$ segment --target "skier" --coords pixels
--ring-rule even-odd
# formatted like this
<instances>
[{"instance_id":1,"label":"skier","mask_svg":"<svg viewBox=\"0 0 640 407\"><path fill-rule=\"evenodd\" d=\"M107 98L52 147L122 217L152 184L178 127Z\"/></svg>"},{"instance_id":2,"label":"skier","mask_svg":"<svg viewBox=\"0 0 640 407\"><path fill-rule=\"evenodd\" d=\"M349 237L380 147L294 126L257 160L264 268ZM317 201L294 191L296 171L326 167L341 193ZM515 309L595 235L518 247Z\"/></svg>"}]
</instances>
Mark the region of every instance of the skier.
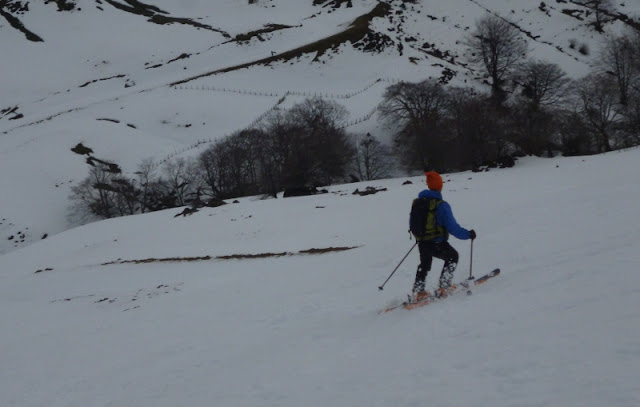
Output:
<instances>
[{"instance_id":1,"label":"skier","mask_svg":"<svg viewBox=\"0 0 640 407\"><path fill-rule=\"evenodd\" d=\"M447 242L449 233L461 240L476 239L476 234L474 230L467 230L459 225L453 215L450 205L442 199L441 191L443 186L442 178L436 171L425 172L428 189L421 192L413 202L410 218L410 228L415 237L418 244L420 255L420 264L417 270L413 291L413 296L416 301L427 298L431 294L425 290L425 280L431 268L433 257L444 260L444 264L439 281L439 287L435 293L436 297L445 296L455 288L451 283L459 257L458 252Z\"/></svg>"}]
</instances>

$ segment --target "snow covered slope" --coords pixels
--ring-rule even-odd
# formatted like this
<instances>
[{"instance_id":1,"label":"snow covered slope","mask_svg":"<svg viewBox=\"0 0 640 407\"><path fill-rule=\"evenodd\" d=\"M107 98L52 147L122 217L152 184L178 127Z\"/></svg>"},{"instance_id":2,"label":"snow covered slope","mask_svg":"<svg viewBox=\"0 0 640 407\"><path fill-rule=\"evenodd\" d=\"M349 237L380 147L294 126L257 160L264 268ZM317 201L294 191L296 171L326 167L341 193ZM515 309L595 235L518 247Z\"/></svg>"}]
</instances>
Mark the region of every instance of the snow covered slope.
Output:
<instances>
[{"instance_id":1,"label":"snow covered slope","mask_svg":"<svg viewBox=\"0 0 640 407\"><path fill-rule=\"evenodd\" d=\"M399 310L380 316L377 311L405 296L412 284L418 256L414 251L381 293L377 289L411 246L406 230L410 201L424 186L423 177L382 181L333 187L327 195L260 201L249 199L182 217L174 210L93 223L55 236L0 257L0 405L8 407L127 406L419 406L593 406L632 407L640 404L640 273L640 229L637 221L639 149L584 158L524 159L513 169L447 175L443 192L461 225L477 230L473 262L474 275L501 266L503 274L475 291L472 296L459 296L412 311ZM451 241L462 255L455 280L469 276L469 241ZM434 287L442 263L436 260L427 285ZM352 193L368 186L384 190L364 197Z\"/></svg>"},{"instance_id":2,"label":"snow covered slope","mask_svg":"<svg viewBox=\"0 0 640 407\"><path fill-rule=\"evenodd\" d=\"M66 219L69 188L87 175L87 166L70 149L80 142L93 149L97 157L116 163L130 175L144 159L151 158L159 163L168 158L198 154L210 142L248 126L278 104L285 108L314 95L338 101L350 110L349 131L373 134L388 142L389 132L380 126L374 113L386 86L395 81L450 77L453 84L481 86L481 75L466 63L464 40L478 18L490 12L512 20L529 40L531 56L555 62L576 78L584 74L593 63L602 35L593 30L586 7L568 2L538 2L527 0L378 1L374 0L259 0L254 4L237 0L204 1L62 0L39 2L7 0L0 7L0 196L0 254L74 227ZM634 14L638 0L617 2L606 30L618 31L625 25L620 19ZM582 55L572 42L589 45L590 55Z\"/></svg>"}]
</instances>

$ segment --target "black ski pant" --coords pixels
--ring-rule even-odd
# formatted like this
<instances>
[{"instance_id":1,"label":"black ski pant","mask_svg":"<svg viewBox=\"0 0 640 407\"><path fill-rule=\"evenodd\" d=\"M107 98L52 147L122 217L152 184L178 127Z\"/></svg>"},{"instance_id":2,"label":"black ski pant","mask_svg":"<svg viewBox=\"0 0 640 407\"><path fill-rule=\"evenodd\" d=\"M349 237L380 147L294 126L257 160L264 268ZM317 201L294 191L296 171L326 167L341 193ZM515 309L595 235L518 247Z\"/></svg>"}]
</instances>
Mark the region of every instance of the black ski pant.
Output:
<instances>
[{"instance_id":1,"label":"black ski pant","mask_svg":"<svg viewBox=\"0 0 640 407\"><path fill-rule=\"evenodd\" d=\"M417 270L413 291L416 292L423 291L425 287L425 281L428 273L431 269L433 257L443 260L444 264L439 281L439 287L446 289L450 287L454 272L456 268L459 258L458 252L446 241L440 242L420 241L418 244L421 262Z\"/></svg>"}]
</instances>

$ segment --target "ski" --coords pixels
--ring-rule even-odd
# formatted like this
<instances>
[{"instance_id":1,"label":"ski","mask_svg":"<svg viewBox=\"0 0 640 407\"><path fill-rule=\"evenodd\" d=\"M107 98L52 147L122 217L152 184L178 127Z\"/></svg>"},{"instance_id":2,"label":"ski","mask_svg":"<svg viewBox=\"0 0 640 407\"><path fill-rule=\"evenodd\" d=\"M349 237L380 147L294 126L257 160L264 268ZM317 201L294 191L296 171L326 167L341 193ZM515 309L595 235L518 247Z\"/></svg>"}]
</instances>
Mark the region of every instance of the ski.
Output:
<instances>
[{"instance_id":1,"label":"ski","mask_svg":"<svg viewBox=\"0 0 640 407\"><path fill-rule=\"evenodd\" d=\"M472 280L474 281L474 285L478 285L482 284L491 278L492 278L500 274L500 269L496 268L489 273L484 276L481 277L476 280Z\"/></svg>"},{"instance_id":2,"label":"ski","mask_svg":"<svg viewBox=\"0 0 640 407\"><path fill-rule=\"evenodd\" d=\"M439 301L464 290L465 290L469 296L471 293L470 287L472 281L474 286L483 284L490 279L500 274L500 269L496 268L489 273L475 280L466 280L461 282L456 285L456 289L442 297L437 297L433 295L419 301L412 301L411 298L404 302L390 306L380 311L379 313L386 313L401 307L409 310L422 307L431 303Z\"/></svg>"}]
</instances>

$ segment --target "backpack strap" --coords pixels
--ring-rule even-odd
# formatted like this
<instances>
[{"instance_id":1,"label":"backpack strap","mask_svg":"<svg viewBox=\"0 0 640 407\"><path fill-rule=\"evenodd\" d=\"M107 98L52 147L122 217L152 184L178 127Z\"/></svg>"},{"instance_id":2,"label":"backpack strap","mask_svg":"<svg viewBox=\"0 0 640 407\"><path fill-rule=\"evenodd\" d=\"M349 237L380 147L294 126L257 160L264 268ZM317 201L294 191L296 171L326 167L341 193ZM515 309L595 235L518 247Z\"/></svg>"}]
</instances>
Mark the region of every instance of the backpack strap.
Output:
<instances>
[{"instance_id":1,"label":"backpack strap","mask_svg":"<svg viewBox=\"0 0 640 407\"><path fill-rule=\"evenodd\" d=\"M426 222L425 234L418 240L425 241L433 241L439 238L446 240L448 239L448 233L444 227L444 226L438 224L437 219L437 209L443 201L442 199L434 198L428 198L428 210Z\"/></svg>"}]
</instances>

